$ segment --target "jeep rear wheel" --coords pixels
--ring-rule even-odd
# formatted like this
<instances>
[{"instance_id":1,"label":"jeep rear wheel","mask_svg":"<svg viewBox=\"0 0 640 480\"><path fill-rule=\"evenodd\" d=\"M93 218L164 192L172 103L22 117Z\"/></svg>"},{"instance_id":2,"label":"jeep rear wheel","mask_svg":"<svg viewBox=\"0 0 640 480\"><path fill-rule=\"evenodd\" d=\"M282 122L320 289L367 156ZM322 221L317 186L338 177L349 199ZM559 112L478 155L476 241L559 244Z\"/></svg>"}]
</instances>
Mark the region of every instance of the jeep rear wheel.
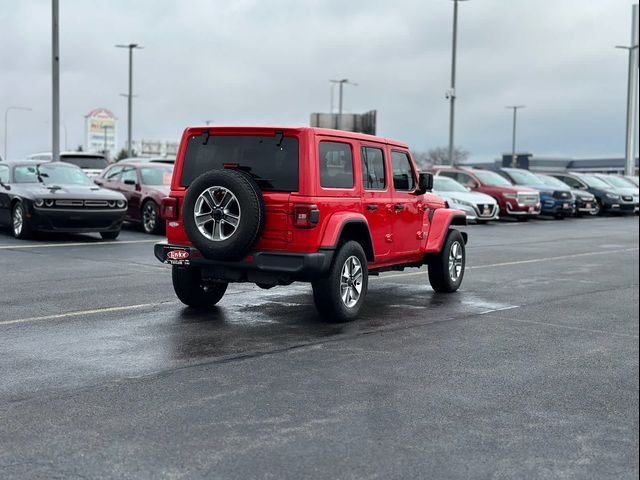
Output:
<instances>
[{"instance_id":1,"label":"jeep rear wheel","mask_svg":"<svg viewBox=\"0 0 640 480\"><path fill-rule=\"evenodd\" d=\"M450 230L440 252L432 258L428 265L429 280L432 287L436 292L450 293L456 291L460 286L464 276L466 261L466 253L464 239L461 233L457 230Z\"/></svg>"},{"instance_id":2,"label":"jeep rear wheel","mask_svg":"<svg viewBox=\"0 0 640 480\"><path fill-rule=\"evenodd\" d=\"M238 260L248 253L262 231L265 219L265 210L263 197L258 186L250 176L242 172L231 170L215 170L205 173L194 180L187 190L182 210L183 224L188 237L205 258L216 260Z\"/></svg>"},{"instance_id":3,"label":"jeep rear wheel","mask_svg":"<svg viewBox=\"0 0 640 480\"><path fill-rule=\"evenodd\" d=\"M368 270L366 257L362 246L353 240L342 245L335 256L327 277L312 282L314 301L317 309L327 322L344 322L352 320L358 316L368 289Z\"/></svg>"},{"instance_id":4,"label":"jeep rear wheel","mask_svg":"<svg viewBox=\"0 0 640 480\"><path fill-rule=\"evenodd\" d=\"M216 283L206 284L202 281L200 269L191 267L172 266L172 280L175 293L181 302L188 306L195 308L202 308L214 306L221 300L227 288L228 283Z\"/></svg>"}]
</instances>

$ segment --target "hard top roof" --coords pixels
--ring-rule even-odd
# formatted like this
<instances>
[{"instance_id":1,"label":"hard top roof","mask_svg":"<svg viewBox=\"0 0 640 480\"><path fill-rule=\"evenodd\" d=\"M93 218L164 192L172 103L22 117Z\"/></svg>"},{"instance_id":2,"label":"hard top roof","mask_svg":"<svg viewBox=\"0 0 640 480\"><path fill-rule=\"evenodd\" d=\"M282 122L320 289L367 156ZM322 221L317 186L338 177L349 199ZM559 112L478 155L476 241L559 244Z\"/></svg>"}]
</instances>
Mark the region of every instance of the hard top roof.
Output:
<instances>
[{"instance_id":1,"label":"hard top roof","mask_svg":"<svg viewBox=\"0 0 640 480\"><path fill-rule=\"evenodd\" d=\"M371 135L340 130L313 127L277 126L194 126L187 129L194 130L227 133L236 132L245 130L250 132L263 133L270 133L281 130L281 131L294 133L311 132L316 135L365 141L383 143L403 148L408 149L408 145L399 141L382 137Z\"/></svg>"}]
</instances>

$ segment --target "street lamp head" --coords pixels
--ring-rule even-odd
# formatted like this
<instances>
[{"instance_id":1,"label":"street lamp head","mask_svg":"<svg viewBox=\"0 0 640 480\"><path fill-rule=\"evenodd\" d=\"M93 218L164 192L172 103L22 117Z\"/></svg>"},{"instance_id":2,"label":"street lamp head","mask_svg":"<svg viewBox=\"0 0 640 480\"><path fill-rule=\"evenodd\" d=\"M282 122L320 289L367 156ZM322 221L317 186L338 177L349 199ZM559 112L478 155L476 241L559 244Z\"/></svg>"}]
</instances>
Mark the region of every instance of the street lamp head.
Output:
<instances>
[{"instance_id":1,"label":"street lamp head","mask_svg":"<svg viewBox=\"0 0 640 480\"><path fill-rule=\"evenodd\" d=\"M137 44L116 44L115 47L118 48L136 49L140 49L145 48Z\"/></svg>"}]
</instances>

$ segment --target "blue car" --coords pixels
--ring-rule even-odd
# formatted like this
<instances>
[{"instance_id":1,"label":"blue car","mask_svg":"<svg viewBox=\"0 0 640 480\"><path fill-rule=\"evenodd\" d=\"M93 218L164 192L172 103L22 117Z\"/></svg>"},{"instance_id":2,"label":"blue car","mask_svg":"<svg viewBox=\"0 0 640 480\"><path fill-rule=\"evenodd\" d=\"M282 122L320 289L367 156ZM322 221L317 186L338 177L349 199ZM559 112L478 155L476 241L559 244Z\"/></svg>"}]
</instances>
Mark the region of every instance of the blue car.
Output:
<instances>
[{"instance_id":1,"label":"blue car","mask_svg":"<svg viewBox=\"0 0 640 480\"><path fill-rule=\"evenodd\" d=\"M565 188L546 185L544 181L531 172L527 170L516 168L501 168L497 171L515 185L525 186L540 191L541 215L547 215L562 219L573 214L575 206L575 198L569 187Z\"/></svg>"}]
</instances>

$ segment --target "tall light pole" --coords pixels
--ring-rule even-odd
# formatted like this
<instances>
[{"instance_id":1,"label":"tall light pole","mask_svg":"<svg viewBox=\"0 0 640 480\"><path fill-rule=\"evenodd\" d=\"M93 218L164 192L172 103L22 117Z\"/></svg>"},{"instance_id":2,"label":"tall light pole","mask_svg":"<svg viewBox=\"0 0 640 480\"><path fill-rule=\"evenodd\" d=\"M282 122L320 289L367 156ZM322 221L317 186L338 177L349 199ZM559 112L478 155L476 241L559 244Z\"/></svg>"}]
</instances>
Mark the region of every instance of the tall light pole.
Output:
<instances>
[{"instance_id":1,"label":"tall light pole","mask_svg":"<svg viewBox=\"0 0 640 480\"><path fill-rule=\"evenodd\" d=\"M331 80L329 81L335 84L339 84L339 100L338 123L337 128L342 127L343 100L343 85L346 84L354 86L358 86L358 84L351 82L346 78L339 80Z\"/></svg>"},{"instance_id":2,"label":"tall light pole","mask_svg":"<svg viewBox=\"0 0 640 480\"><path fill-rule=\"evenodd\" d=\"M446 95L450 102L449 136L449 146L448 150L449 162L450 166L454 164L454 136L455 114L456 84L456 66L457 44L458 3L461 1L468 1L466 0L453 0L454 4L453 24L452 45L451 79L450 88Z\"/></svg>"},{"instance_id":3,"label":"tall light pole","mask_svg":"<svg viewBox=\"0 0 640 480\"><path fill-rule=\"evenodd\" d=\"M136 44L120 45L116 45L117 48L127 48L129 51L129 82L128 80L129 87L127 96L128 100L128 122L127 145L128 156L132 158L132 99L133 95L132 88L133 90L132 81L133 75L132 71L133 65L133 49L142 49L143 47Z\"/></svg>"},{"instance_id":4,"label":"tall light pole","mask_svg":"<svg viewBox=\"0 0 640 480\"><path fill-rule=\"evenodd\" d=\"M58 0L52 0L52 161L59 161L59 155L60 147L59 142L60 136L59 113L59 108L60 102L59 97L60 93L59 82L59 29Z\"/></svg>"},{"instance_id":5,"label":"tall light pole","mask_svg":"<svg viewBox=\"0 0 640 480\"><path fill-rule=\"evenodd\" d=\"M513 106L506 106L505 108L509 109L513 109L513 119L512 142L512 167L517 167L516 146L516 138L517 116L517 110L526 107L523 105L515 105Z\"/></svg>"},{"instance_id":6,"label":"tall light pole","mask_svg":"<svg viewBox=\"0 0 640 480\"><path fill-rule=\"evenodd\" d=\"M616 46L616 48L628 50L628 74L627 97L626 126L625 167L625 175L635 175L635 124L636 120L638 99L637 100L638 50L638 3L632 6L632 42L631 46Z\"/></svg>"},{"instance_id":7,"label":"tall light pole","mask_svg":"<svg viewBox=\"0 0 640 480\"><path fill-rule=\"evenodd\" d=\"M5 110L4 119L4 160L8 160L7 155L8 147L7 149L8 141L8 115L9 111L14 110L31 111L32 109L28 107L14 106L10 106Z\"/></svg>"}]
</instances>

